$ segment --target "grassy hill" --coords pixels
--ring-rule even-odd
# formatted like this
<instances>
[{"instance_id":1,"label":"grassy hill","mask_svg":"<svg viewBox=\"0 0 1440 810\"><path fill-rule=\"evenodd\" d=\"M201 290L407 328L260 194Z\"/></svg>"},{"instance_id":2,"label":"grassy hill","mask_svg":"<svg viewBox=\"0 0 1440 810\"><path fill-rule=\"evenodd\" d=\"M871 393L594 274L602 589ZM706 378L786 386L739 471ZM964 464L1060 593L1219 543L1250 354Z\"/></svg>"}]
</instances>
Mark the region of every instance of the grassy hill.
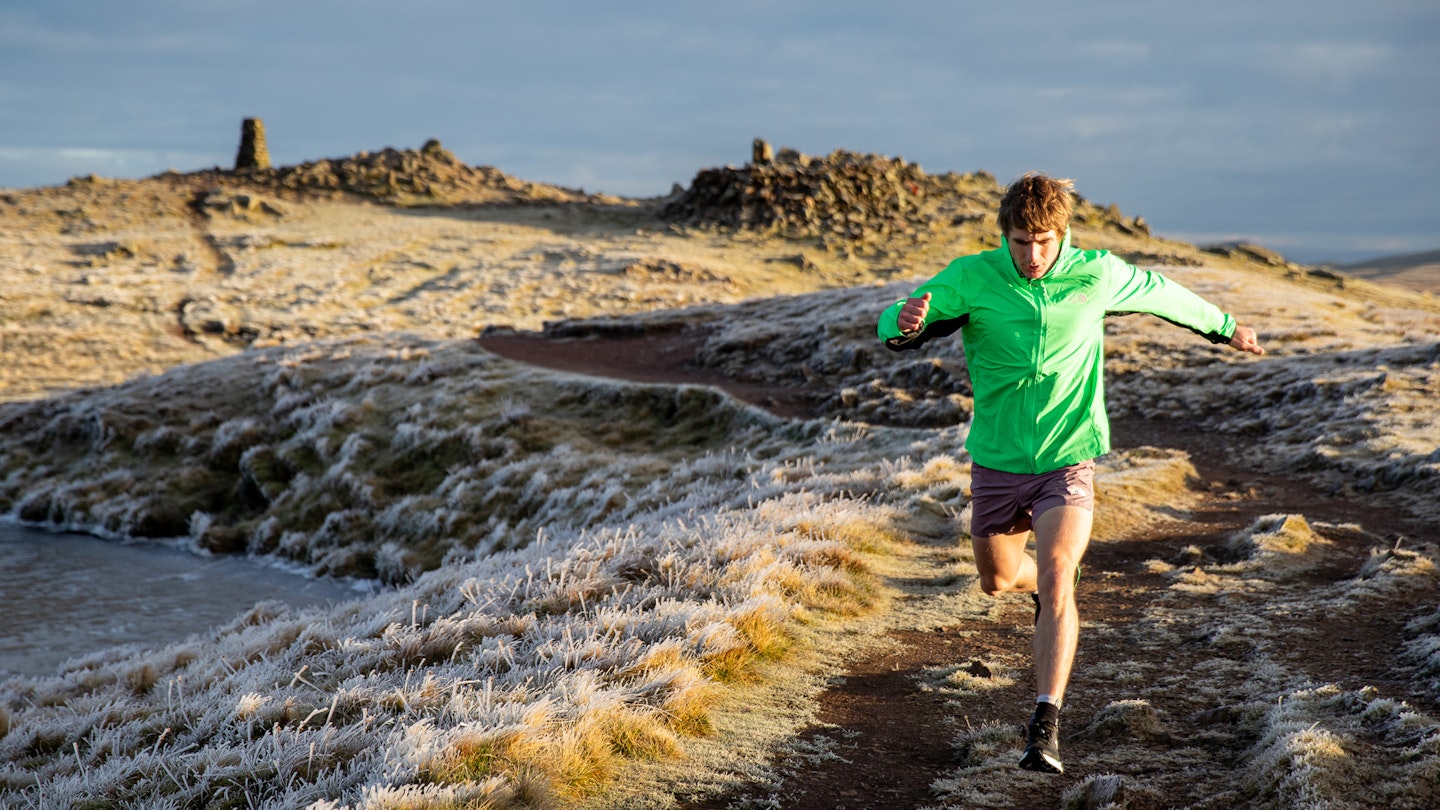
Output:
<instances>
[{"instance_id":1,"label":"grassy hill","mask_svg":"<svg viewBox=\"0 0 1440 810\"><path fill-rule=\"evenodd\" d=\"M1343 265L1336 269L1348 275L1380 283L1390 284L1414 290L1435 294L1440 292L1440 250L1388 257Z\"/></svg>"},{"instance_id":2,"label":"grassy hill","mask_svg":"<svg viewBox=\"0 0 1440 810\"><path fill-rule=\"evenodd\" d=\"M198 550L282 557L322 574L375 577L388 587L349 604L299 611L265 603L212 632L153 647L100 650L45 677L0 682L0 798L9 806L356 807L610 807L839 806L833 790L872 791L865 768L827 772L835 759L903 770L876 730L828 715L873 661L894 655L893 698L868 714L894 717L945 755L920 768L913 806L960 807L1132 799L1136 806L1352 806L1380 795L1394 807L1428 807L1440 770L1437 542L1440 438L1435 429L1440 305L1432 298L1248 250L1211 251L1151 236L1142 219L1081 200L1074 239L1162 270L1258 329L1271 353L1256 361L1143 315L1107 324L1111 413L1135 435L1101 463L1096 538L1079 599L1085 623L1062 781L1015 770L1028 686L1027 609L980 595L967 543L969 379L958 340L922 354L889 354L874 338L874 316L954 255L992 245L999 186L987 173L931 176L905 161L847 153L700 172L691 187L663 199L616 199L532 184L462 164L433 144L272 170L76 182L1 195L0 509L19 520L121 537L184 538Z\"/></svg>"}]
</instances>

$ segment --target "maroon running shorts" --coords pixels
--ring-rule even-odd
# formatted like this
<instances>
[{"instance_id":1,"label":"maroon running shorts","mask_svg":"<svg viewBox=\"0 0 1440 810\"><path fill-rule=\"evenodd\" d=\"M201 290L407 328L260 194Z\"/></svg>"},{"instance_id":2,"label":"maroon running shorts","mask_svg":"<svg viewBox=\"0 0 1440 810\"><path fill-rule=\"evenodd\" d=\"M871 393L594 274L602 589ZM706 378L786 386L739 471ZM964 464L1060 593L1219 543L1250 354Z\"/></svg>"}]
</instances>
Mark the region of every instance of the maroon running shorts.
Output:
<instances>
[{"instance_id":1,"label":"maroon running shorts","mask_svg":"<svg viewBox=\"0 0 1440 810\"><path fill-rule=\"evenodd\" d=\"M1026 532L1032 530L1032 519L1053 507L1063 505L1079 506L1094 511L1093 481L1095 465L1093 459L1040 474L1017 474L998 471L972 464L971 484L972 502L971 537L981 537Z\"/></svg>"}]
</instances>

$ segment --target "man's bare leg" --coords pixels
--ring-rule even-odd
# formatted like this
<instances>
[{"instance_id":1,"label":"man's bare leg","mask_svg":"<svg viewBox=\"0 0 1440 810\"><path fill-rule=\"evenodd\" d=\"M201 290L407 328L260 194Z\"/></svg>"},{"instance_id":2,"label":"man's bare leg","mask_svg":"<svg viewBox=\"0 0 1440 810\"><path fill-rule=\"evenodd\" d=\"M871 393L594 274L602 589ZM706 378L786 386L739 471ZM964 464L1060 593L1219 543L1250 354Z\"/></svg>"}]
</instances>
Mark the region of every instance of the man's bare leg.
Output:
<instances>
[{"instance_id":1,"label":"man's bare leg","mask_svg":"<svg viewBox=\"0 0 1440 810\"><path fill-rule=\"evenodd\" d=\"M1089 541L1093 518L1091 510L1076 506L1056 506L1042 513L1035 521L1037 583L1041 607L1034 637L1037 693L1050 696L1052 704L1060 705L1068 682L1078 642L1078 614L1074 599L1075 573Z\"/></svg>"},{"instance_id":2,"label":"man's bare leg","mask_svg":"<svg viewBox=\"0 0 1440 810\"><path fill-rule=\"evenodd\" d=\"M1057 706L1063 697L1078 641L1078 615L1074 601L1075 571L1088 544L1093 518L1092 512L1082 507L1058 506L1045 511L1036 522L1037 558L1031 558L1026 549L1029 531L971 538L982 591L994 597L1004 593L1033 593L1039 591L1041 607L1034 638L1037 692L1050 697Z\"/></svg>"},{"instance_id":3,"label":"man's bare leg","mask_svg":"<svg viewBox=\"0 0 1440 810\"><path fill-rule=\"evenodd\" d=\"M1028 531L972 538L972 548L982 591L991 596L997 596L1004 593L1030 593L1036 590L1038 573L1035 561L1025 550L1030 532Z\"/></svg>"}]
</instances>

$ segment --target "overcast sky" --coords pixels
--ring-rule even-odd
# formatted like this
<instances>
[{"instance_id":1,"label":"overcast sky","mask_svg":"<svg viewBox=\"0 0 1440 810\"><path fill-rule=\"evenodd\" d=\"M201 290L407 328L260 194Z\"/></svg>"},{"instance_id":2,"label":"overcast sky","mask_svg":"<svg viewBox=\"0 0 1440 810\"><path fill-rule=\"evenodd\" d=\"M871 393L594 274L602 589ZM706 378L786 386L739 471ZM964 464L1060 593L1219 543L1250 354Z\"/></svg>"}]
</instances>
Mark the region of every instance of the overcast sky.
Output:
<instances>
[{"instance_id":1,"label":"overcast sky","mask_svg":"<svg viewBox=\"0 0 1440 810\"><path fill-rule=\"evenodd\" d=\"M755 136L814 155L840 148L907 158L931 173L985 169L1004 181L1030 168L1075 178L1083 196L1146 217L1160 234L1203 244L1245 237L1302 261L1347 260L1440 248L1440 3L1435 0L1103 0L1010 4L993 0L743 1L463 0L0 0L0 187L48 186L85 173L122 178L233 165L242 117L263 118L274 163L290 164L388 147L417 148L432 136L472 165L491 165L520 178L630 196L659 196L705 167L746 163Z\"/></svg>"}]
</instances>

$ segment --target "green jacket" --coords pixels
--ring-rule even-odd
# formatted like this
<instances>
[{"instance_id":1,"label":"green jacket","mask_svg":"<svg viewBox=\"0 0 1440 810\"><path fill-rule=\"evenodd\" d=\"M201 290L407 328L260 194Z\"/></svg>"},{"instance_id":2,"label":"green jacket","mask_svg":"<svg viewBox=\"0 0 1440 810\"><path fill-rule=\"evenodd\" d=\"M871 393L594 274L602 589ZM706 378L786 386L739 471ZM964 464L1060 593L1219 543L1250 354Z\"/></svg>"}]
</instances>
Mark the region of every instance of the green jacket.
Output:
<instances>
[{"instance_id":1,"label":"green jacket","mask_svg":"<svg viewBox=\"0 0 1440 810\"><path fill-rule=\"evenodd\" d=\"M906 337L896 323L903 299L886 309L879 318L877 333L891 350L916 349L931 339L961 331L974 395L974 417L965 446L977 465L1012 473L1042 473L1102 455L1110 451L1110 432L1104 404L1103 321L1107 313L1146 312L1191 329L1215 343L1228 342L1236 327L1235 320L1195 294L1158 273L1141 270L1104 251L1085 251L1072 247L1067 232L1054 267L1033 283L1021 276L1012 263L1007 246L956 259L912 295L932 294L927 320L920 332Z\"/></svg>"}]
</instances>

